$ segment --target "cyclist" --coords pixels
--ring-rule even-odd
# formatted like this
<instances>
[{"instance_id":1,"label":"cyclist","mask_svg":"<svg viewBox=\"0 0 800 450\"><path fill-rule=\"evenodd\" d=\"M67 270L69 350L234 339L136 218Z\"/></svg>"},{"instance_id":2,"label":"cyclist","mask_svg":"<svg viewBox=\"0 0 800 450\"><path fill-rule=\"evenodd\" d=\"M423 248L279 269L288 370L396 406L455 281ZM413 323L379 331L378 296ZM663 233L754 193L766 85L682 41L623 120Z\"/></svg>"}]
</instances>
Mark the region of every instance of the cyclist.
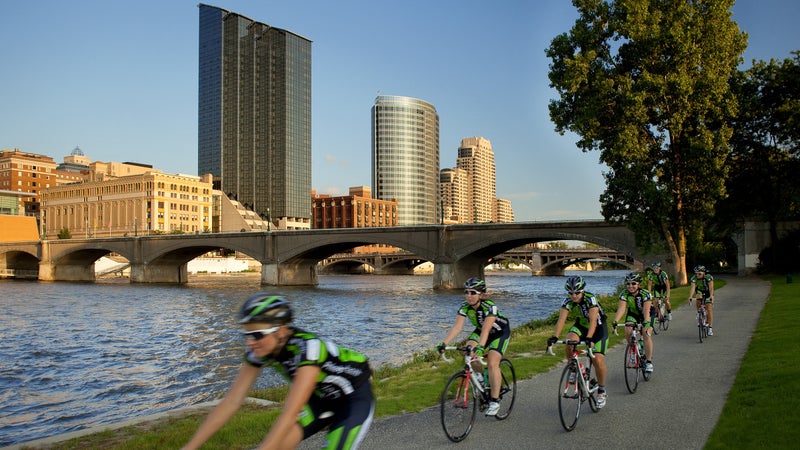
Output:
<instances>
[{"instance_id":1,"label":"cyclist","mask_svg":"<svg viewBox=\"0 0 800 450\"><path fill-rule=\"evenodd\" d=\"M189 449L198 448L222 427L240 407L264 366L278 370L291 383L282 411L258 448L295 448L301 441L328 426L326 449L356 449L371 426L375 403L370 382L371 370L366 357L358 352L342 347L292 325L293 311L288 301L282 296L259 293L248 298L242 307L239 316L247 349L238 375L229 391L222 400L211 412L184 448Z\"/></svg>"},{"instance_id":2,"label":"cyclist","mask_svg":"<svg viewBox=\"0 0 800 450\"><path fill-rule=\"evenodd\" d=\"M706 267L702 265L698 265L694 267L694 275L690 280L690 285L689 304L694 297L696 300L696 308L705 307L707 312L707 318L709 327L708 332L709 337L713 335L713 312L714 290L714 277L708 273Z\"/></svg>"},{"instance_id":3,"label":"cyclist","mask_svg":"<svg viewBox=\"0 0 800 450\"><path fill-rule=\"evenodd\" d=\"M667 313L667 319L671 320L670 285L669 276L664 270L663 272L660 262L654 262L651 266L652 271L648 272L647 283L647 290L651 292L654 298L661 298L665 301ZM654 307L657 307L654 301ZM655 315L651 312L651 316Z\"/></svg>"},{"instance_id":4,"label":"cyclist","mask_svg":"<svg viewBox=\"0 0 800 450\"><path fill-rule=\"evenodd\" d=\"M652 296L649 291L641 288L642 277L640 274L631 272L625 277L626 292L621 293L619 297L619 304L615 318L612 324L615 334L617 333L616 328L619 321L625 316L625 322L642 323L644 327L642 334L644 343L645 359L645 372L653 372L652 358L654 346L651 334L652 333L650 316L652 301ZM629 341L632 333L632 327L626 326L625 331L626 337L626 341Z\"/></svg>"},{"instance_id":5,"label":"cyclist","mask_svg":"<svg viewBox=\"0 0 800 450\"><path fill-rule=\"evenodd\" d=\"M606 327L606 316L600 304L597 296L585 291L586 283L581 276L571 276L566 280L565 289L568 295L562 302L554 334L548 341L549 346L557 341L572 308L577 307L578 311L574 324L568 329L567 340L575 341L582 340L593 344L592 348L595 356L593 363L595 365L598 385L597 408L603 408L606 403L607 395L605 390L606 370L605 354L608 338ZM574 351L574 346L566 346L565 349L567 358L571 358Z\"/></svg>"},{"instance_id":6,"label":"cyclist","mask_svg":"<svg viewBox=\"0 0 800 450\"><path fill-rule=\"evenodd\" d=\"M442 352L447 344L455 339L463 329L467 318L475 327L468 338L467 346L474 349L474 354L480 358L485 352L487 361L491 399L485 414L489 416L496 416L499 409L499 397L501 385L501 374L499 364L509 344L511 329L510 322L499 310L496 304L492 300L483 297L486 291L486 281L476 277L467 279L464 285L465 302L460 306L453 325L442 342L437 347L437 351ZM476 369L480 373L481 367Z\"/></svg>"}]
</instances>

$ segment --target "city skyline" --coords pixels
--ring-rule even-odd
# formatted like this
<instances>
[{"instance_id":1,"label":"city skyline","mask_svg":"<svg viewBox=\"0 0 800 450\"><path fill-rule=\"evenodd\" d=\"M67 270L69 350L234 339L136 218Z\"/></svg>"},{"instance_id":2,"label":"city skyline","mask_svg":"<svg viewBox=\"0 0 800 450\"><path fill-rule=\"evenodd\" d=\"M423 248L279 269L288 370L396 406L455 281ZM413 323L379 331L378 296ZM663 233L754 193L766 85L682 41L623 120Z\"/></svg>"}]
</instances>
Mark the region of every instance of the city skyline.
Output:
<instances>
[{"instance_id":1,"label":"city skyline","mask_svg":"<svg viewBox=\"0 0 800 450\"><path fill-rule=\"evenodd\" d=\"M453 161L461 138L482 135L493 143L497 170L497 196L511 200L517 221L601 218L598 197L605 187L597 152L582 153L574 146L575 136L558 136L547 112L547 103L554 95L547 82L548 61L543 52L555 36L569 30L577 16L570 2L409 1L396 4L369 1L257 3L239 0L209 3L313 40L312 93L312 189L324 194L343 195L351 185L370 185L370 107L377 95L399 95L425 99L435 105L441 121L440 161ZM133 8L124 3L84 0L68 2L47 1L7 3L3 11L9 19L0 32L6 69L0 75L0 148L49 155L58 162L78 145L94 161L131 161L149 164L168 173L197 174L197 1L141 1ZM793 22L800 16L800 4L791 0L746 1L735 3L732 17L750 37L742 68L748 67L753 59L787 59L800 41L800 32Z\"/></svg>"}]
</instances>

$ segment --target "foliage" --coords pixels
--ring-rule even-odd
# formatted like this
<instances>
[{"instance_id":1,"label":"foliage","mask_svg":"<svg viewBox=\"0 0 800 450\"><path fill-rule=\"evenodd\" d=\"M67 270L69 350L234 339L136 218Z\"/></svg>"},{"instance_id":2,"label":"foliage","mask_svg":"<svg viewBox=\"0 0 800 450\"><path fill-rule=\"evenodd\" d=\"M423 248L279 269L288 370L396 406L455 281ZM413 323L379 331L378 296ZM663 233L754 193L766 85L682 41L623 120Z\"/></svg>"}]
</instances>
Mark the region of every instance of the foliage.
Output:
<instances>
[{"instance_id":1,"label":"foliage","mask_svg":"<svg viewBox=\"0 0 800 450\"><path fill-rule=\"evenodd\" d=\"M774 244L763 250L759 255L759 262L758 271L762 273L790 273L800 271L800 230L795 230L776 240Z\"/></svg>"},{"instance_id":2,"label":"foliage","mask_svg":"<svg viewBox=\"0 0 800 450\"><path fill-rule=\"evenodd\" d=\"M71 233L68 228L62 228L58 233L57 238L60 239L71 239L72 237Z\"/></svg>"},{"instance_id":3,"label":"foliage","mask_svg":"<svg viewBox=\"0 0 800 450\"><path fill-rule=\"evenodd\" d=\"M679 283L686 284L686 239L693 234L702 236L706 222L712 217L716 201L725 197L726 161L729 153L728 140L732 132L726 120L736 112L736 102L727 85L746 46L746 36L730 18L733 0L709 2L676 2L661 0L572 0L580 16L571 30L554 38L545 53L552 61L548 78L560 97L550 102L550 115L559 133L573 132L578 135L577 145L583 151L600 150L600 162L607 164L606 190L600 197L604 217L609 221L625 221L636 234L638 244L648 249L668 249L674 260Z\"/></svg>"},{"instance_id":4,"label":"foliage","mask_svg":"<svg viewBox=\"0 0 800 450\"><path fill-rule=\"evenodd\" d=\"M778 221L800 218L800 187L795 178L800 168L800 52L795 51L793 57L780 61L755 61L750 69L740 73L731 80L731 87L739 99L740 109L733 122L731 170L727 186L730 196L720 206L716 222L729 236L739 217L761 218L769 222L772 246L778 242ZM778 268L777 261L767 261L769 265Z\"/></svg>"}]
</instances>

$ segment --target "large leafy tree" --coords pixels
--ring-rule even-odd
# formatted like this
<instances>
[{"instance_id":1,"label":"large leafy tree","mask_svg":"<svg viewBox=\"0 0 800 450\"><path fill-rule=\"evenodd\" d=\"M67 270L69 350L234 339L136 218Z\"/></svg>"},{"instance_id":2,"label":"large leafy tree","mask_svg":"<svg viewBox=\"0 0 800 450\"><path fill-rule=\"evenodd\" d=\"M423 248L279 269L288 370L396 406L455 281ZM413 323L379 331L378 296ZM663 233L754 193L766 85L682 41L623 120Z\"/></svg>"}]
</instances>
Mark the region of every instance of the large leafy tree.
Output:
<instances>
[{"instance_id":1,"label":"large leafy tree","mask_svg":"<svg viewBox=\"0 0 800 450\"><path fill-rule=\"evenodd\" d=\"M653 249L667 250L672 256L678 283L686 284L687 239L690 235L700 241L706 222L713 216L715 202L725 196L726 160L730 152L728 142L732 132L726 121L736 110L736 102L729 88L728 80L735 72L746 45L746 36L731 19L732 0L572 0L580 16L571 30L554 38L546 52L551 61L549 79L559 97L550 102L550 115L559 133L572 132L578 135L577 145L583 151L600 150L600 161L607 166L605 191L600 198L603 215L609 221L625 221L635 232L640 245Z\"/></svg>"},{"instance_id":2,"label":"large leafy tree","mask_svg":"<svg viewBox=\"0 0 800 450\"><path fill-rule=\"evenodd\" d=\"M754 61L749 69L738 74L731 81L732 89L739 101L739 112L733 122L731 170L727 186L730 196L722 204L717 217L720 229L725 230L725 225L733 223L739 217L755 217L767 221L770 226L771 242L773 246L778 243L778 221L800 218L800 185L797 181L797 175L800 171L800 52L794 52L793 57L780 61ZM777 261L763 261L777 269ZM775 251L772 256L780 256Z\"/></svg>"}]
</instances>

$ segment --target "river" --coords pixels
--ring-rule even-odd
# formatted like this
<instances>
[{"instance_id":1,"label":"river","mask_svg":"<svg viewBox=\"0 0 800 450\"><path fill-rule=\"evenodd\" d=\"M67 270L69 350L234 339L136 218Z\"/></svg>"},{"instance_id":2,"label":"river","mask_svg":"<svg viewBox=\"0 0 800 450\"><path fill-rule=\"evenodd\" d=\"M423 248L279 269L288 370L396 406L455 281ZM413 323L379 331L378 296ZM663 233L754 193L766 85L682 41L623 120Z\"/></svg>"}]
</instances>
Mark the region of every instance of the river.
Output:
<instances>
[{"instance_id":1,"label":"river","mask_svg":"<svg viewBox=\"0 0 800 450\"><path fill-rule=\"evenodd\" d=\"M374 366L402 363L415 353L435 347L451 325L463 297L459 291L433 290L431 275L382 276L378 275L320 275L318 287L261 287L259 274L229 274L191 277L187 285L128 284L127 279L102 280L94 283L76 283L3 280L0 284L4 312L0 318L3 345L0 349L0 447L99 425L152 414L218 398L230 384L241 362L244 346L235 317L241 302L253 293L263 290L284 294L295 306L296 325L367 354ZM514 326L545 317L556 309L564 297L564 277L531 277L529 272L492 272L486 278L490 294ZM624 277L625 271L567 272L587 276L587 290L599 294L613 294ZM281 382L276 374L266 370L257 382L261 388Z\"/></svg>"}]
</instances>

